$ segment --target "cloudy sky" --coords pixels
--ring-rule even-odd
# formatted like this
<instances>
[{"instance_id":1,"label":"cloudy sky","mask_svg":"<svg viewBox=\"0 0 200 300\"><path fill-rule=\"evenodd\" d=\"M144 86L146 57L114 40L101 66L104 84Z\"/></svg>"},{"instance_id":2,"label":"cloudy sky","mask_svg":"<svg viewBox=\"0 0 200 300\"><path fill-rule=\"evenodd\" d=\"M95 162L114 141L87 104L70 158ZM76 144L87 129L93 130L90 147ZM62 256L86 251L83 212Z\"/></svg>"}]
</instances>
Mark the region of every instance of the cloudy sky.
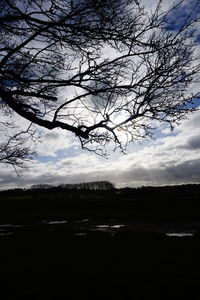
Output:
<instances>
[{"instance_id":1,"label":"cloudy sky","mask_svg":"<svg viewBox=\"0 0 200 300\"><path fill-rule=\"evenodd\" d=\"M89 152L82 150L77 140L70 134L58 130L53 132L43 131L42 137L43 141L37 147L38 151L38 155L31 165L30 171L18 177L14 171L6 166L2 165L1 172L1 179L0 183L1 187L8 188L18 186L28 186L33 184L44 183L55 184L81 182L99 180L108 180L115 183L116 187L150 185L179 184L186 183L200 183L200 110L188 116L186 120L171 133L166 128L159 131L158 136L155 140L148 140L141 144L133 144L129 146L128 152L125 156L119 153L112 155L106 159Z\"/></svg>"},{"instance_id":2,"label":"cloudy sky","mask_svg":"<svg viewBox=\"0 0 200 300\"><path fill-rule=\"evenodd\" d=\"M157 185L192 183L200 183L200 110L189 115L172 133L168 128L162 126L157 130L154 140L147 140L140 144L136 142L128 146L127 154L115 153L111 153L109 157L105 158L98 156L93 153L82 150L77 138L71 133L60 130L48 131L40 128L41 142L37 143L36 148L38 155L31 163L30 171L18 176L11 167L2 164L0 175L0 188L28 187L33 184L38 184L45 183L57 185L63 183L71 183L102 180L108 180L114 183L118 187L123 187L128 186L135 187L143 185ZM27 126L26 121L19 119L18 122L23 126ZM185 10L192 2L188 0L186 2Z\"/></svg>"}]
</instances>

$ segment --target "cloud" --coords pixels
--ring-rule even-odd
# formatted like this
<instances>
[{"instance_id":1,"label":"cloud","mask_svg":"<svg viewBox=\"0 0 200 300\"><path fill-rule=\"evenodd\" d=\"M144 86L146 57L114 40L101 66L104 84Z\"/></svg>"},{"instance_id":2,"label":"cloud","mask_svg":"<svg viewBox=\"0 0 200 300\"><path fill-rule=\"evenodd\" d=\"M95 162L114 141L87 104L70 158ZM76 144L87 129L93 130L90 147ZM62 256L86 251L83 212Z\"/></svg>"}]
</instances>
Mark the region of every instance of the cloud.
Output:
<instances>
[{"instance_id":1,"label":"cloud","mask_svg":"<svg viewBox=\"0 0 200 300\"><path fill-rule=\"evenodd\" d=\"M60 129L56 129L53 131L49 131L46 129L40 129L40 134L39 143L37 143L36 150L39 156L49 156L53 157L57 156L57 151L66 150L77 145L78 145L78 141L75 139L73 134L69 132Z\"/></svg>"},{"instance_id":2,"label":"cloud","mask_svg":"<svg viewBox=\"0 0 200 300\"><path fill-rule=\"evenodd\" d=\"M163 167L159 165L157 167L149 168L142 167L138 168L133 168L128 171L121 174L122 178L125 182L129 181L129 185L155 185L172 184L189 183L187 182L193 183L198 182L199 184L200 178L200 163L199 158L198 160L188 161L178 164L174 163L167 166ZM132 183L131 181L132 178Z\"/></svg>"},{"instance_id":3,"label":"cloud","mask_svg":"<svg viewBox=\"0 0 200 300\"><path fill-rule=\"evenodd\" d=\"M193 136L187 140L181 145L178 147L181 148L191 150L193 150L200 149L200 135L195 135Z\"/></svg>"},{"instance_id":4,"label":"cloud","mask_svg":"<svg viewBox=\"0 0 200 300\"><path fill-rule=\"evenodd\" d=\"M103 158L89 152L78 151L74 149L69 157L69 152L64 156L57 160L50 159L46 161L38 160L34 161L30 172L21 177L17 177L12 169L2 166L0 180L0 187L28 186L39 183L47 183L51 184L70 183L98 180L109 180L114 183L119 187L128 186L154 185L175 184L200 182L200 134L199 130L200 120L200 110L194 113L189 115L189 119L184 121L175 131L173 135L166 135L161 137L154 141L149 142L142 145L134 144L130 147L129 153L125 155L116 154L108 159ZM67 146L76 144L76 139L71 137L68 141L66 136L59 132L45 132L44 137L43 152L48 153L48 150L54 152L64 146L63 138L65 139Z\"/></svg>"}]
</instances>

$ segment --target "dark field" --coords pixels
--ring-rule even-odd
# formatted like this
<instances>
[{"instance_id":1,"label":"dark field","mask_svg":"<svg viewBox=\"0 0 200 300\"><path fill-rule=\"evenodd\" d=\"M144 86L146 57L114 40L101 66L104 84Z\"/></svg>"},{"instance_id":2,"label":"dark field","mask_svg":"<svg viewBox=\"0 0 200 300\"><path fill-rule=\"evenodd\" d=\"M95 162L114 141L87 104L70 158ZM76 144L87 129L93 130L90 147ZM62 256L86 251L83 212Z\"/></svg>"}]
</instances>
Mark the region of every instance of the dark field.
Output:
<instances>
[{"instance_id":1,"label":"dark field","mask_svg":"<svg viewBox=\"0 0 200 300\"><path fill-rule=\"evenodd\" d=\"M199 299L200 285L200 214L198 198L194 196L186 198L180 203L180 199L160 202L143 200L137 201L105 201L66 203L49 204L45 203L29 202L9 200L1 202L0 219L0 271L1 277L0 286L1 299L142 299Z\"/></svg>"}]
</instances>

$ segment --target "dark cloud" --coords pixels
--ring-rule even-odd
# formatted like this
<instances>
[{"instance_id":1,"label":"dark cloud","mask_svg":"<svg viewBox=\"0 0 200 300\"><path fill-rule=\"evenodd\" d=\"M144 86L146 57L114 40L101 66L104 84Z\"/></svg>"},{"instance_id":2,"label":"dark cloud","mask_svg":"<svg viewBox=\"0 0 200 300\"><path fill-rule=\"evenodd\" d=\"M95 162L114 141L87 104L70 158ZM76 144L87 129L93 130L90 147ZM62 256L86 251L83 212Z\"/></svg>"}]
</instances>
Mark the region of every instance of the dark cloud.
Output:
<instances>
[{"instance_id":1,"label":"dark cloud","mask_svg":"<svg viewBox=\"0 0 200 300\"><path fill-rule=\"evenodd\" d=\"M125 173L120 174L120 176L124 181L128 181L133 183L136 182L143 182L148 185L149 182L153 183L157 185L166 184L176 184L188 182L189 183L200 182L200 160L192 160L176 165L167 166L164 168L159 167L148 169L143 167L139 168L134 168L129 171Z\"/></svg>"},{"instance_id":2,"label":"dark cloud","mask_svg":"<svg viewBox=\"0 0 200 300\"><path fill-rule=\"evenodd\" d=\"M194 135L184 142L184 144L178 145L177 148L189 150L196 150L200 149L200 135Z\"/></svg>"},{"instance_id":3,"label":"dark cloud","mask_svg":"<svg viewBox=\"0 0 200 300\"><path fill-rule=\"evenodd\" d=\"M200 136L198 135L196 135L192 137L188 140L188 149L200 149Z\"/></svg>"},{"instance_id":4,"label":"dark cloud","mask_svg":"<svg viewBox=\"0 0 200 300\"><path fill-rule=\"evenodd\" d=\"M46 173L33 177L31 176L27 177L14 177L14 175L5 175L2 182L0 182L0 186L9 186L14 183L18 186L29 186L33 184L53 184L57 185L63 183L71 183L92 181L99 180L108 180L114 183L118 186L128 186L151 185L176 184L187 183L200 183L200 160L194 160L174 165L176 164L163 168L159 167L150 169L142 167L133 167L127 171L112 171L108 170L103 172L97 171L86 172L72 173L69 172L63 175L59 175L59 174L55 172L50 173Z\"/></svg>"}]
</instances>

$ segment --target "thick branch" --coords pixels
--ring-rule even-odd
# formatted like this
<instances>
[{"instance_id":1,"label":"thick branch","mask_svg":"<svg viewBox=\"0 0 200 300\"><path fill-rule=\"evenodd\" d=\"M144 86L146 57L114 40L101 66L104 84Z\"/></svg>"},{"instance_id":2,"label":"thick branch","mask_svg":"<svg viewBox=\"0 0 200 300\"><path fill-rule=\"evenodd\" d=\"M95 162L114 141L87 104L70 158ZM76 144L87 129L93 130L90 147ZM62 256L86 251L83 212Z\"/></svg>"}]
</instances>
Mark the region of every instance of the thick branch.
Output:
<instances>
[{"instance_id":1,"label":"thick branch","mask_svg":"<svg viewBox=\"0 0 200 300\"><path fill-rule=\"evenodd\" d=\"M54 120L54 121L45 120L37 117L36 114L33 113L24 109L23 104L19 103L16 102L12 96L13 95L9 92L5 91L1 88L0 89L0 96L7 105L11 108L18 114L31 122L51 130L55 128L61 128L75 133L76 135L87 139L88 135L80 129L65 123L58 121Z\"/></svg>"}]
</instances>

